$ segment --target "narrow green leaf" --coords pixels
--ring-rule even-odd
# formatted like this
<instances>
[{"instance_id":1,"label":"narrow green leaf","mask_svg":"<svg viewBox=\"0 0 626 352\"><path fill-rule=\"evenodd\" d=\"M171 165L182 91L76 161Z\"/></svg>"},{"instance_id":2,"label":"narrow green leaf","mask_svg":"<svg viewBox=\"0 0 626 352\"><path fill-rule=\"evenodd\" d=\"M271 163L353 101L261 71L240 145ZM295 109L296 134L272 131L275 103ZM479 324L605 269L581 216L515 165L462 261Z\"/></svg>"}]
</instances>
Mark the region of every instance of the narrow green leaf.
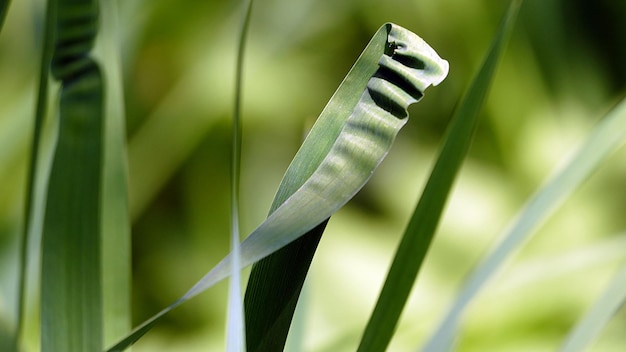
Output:
<instances>
[{"instance_id":1,"label":"narrow green leaf","mask_svg":"<svg viewBox=\"0 0 626 352\"><path fill-rule=\"evenodd\" d=\"M414 212L400 243L378 300L360 343L358 351L384 351L390 342L405 304L436 230L448 196L462 162L468 151L472 137L477 125L479 114L511 31L520 5L520 1L513 1L496 34L484 62L465 95L446 133L442 149L419 202Z\"/></svg>"},{"instance_id":2,"label":"narrow green leaf","mask_svg":"<svg viewBox=\"0 0 626 352\"><path fill-rule=\"evenodd\" d=\"M445 351L453 339L463 312L467 306L486 283L502 266L505 260L557 209L559 205L585 181L605 158L626 140L626 98L592 129L586 141L565 167L533 196L509 229L503 236L501 241L484 259L475 270L453 304L447 315L425 348L426 351Z\"/></svg>"},{"instance_id":3,"label":"narrow green leaf","mask_svg":"<svg viewBox=\"0 0 626 352\"><path fill-rule=\"evenodd\" d=\"M237 52L235 86L232 132L231 181L231 255L233 259L229 289L227 325L227 335L226 350L230 352L246 351L244 309L241 294L241 266L239 216L239 193L242 133L241 116L243 66L246 41L252 7L252 0L243 1L243 16Z\"/></svg>"},{"instance_id":4,"label":"narrow green leaf","mask_svg":"<svg viewBox=\"0 0 626 352\"><path fill-rule=\"evenodd\" d=\"M309 268L322 235L326 227L328 219L299 238L254 265L249 279L245 297L246 332L248 350L253 351L275 350L280 351L284 348L298 300Z\"/></svg>"},{"instance_id":5,"label":"narrow green leaf","mask_svg":"<svg viewBox=\"0 0 626 352\"><path fill-rule=\"evenodd\" d=\"M29 259L28 254L32 224L32 218L35 207L35 198L36 178L39 171L38 169L40 152L39 150L42 138L42 131L47 110L48 94L48 87L50 68L54 47L54 38L57 7L56 0L50 0L47 5L39 74L39 78L32 139L31 141L29 163L27 174L24 208L24 214L22 232L19 245L20 249L20 258L19 275L17 327L14 346L17 350L24 329L27 297L27 276Z\"/></svg>"},{"instance_id":6,"label":"narrow green leaf","mask_svg":"<svg viewBox=\"0 0 626 352\"><path fill-rule=\"evenodd\" d=\"M106 80L106 97L104 131L104 159L102 191L102 262L104 343L112 343L131 331L131 305L130 301L131 287L131 223L129 214L125 120L120 51L118 46L120 42L117 0L102 2L101 41L97 51L104 61L103 70Z\"/></svg>"},{"instance_id":7,"label":"narrow green leaf","mask_svg":"<svg viewBox=\"0 0 626 352\"><path fill-rule=\"evenodd\" d=\"M246 291L245 302L247 348L252 351L265 347L280 350L288 332L299 295L312 259L327 223L324 222L283 248L257 263L253 266ZM377 68L377 63L384 50L388 31L380 29L374 36L318 118L303 144L291 163L280 185L270 210L270 214L297 190L315 170L332 146L338 135L342 126L359 99L359 94L354 92L361 92ZM290 271L284 271L285 267L291 267ZM271 301L277 304L266 304Z\"/></svg>"},{"instance_id":8,"label":"narrow green leaf","mask_svg":"<svg viewBox=\"0 0 626 352\"><path fill-rule=\"evenodd\" d=\"M414 34L396 25L386 23L376 34L327 106L311 131L286 174L273 206L274 212L241 244L242 266L247 266L271 254L321 224L350 199L368 180L387 153L399 129L407 122L406 106L421 99L424 90L432 84L439 84L447 74L448 66L426 43ZM181 298L138 328L129 336L110 350L117 351L127 347L148 331L156 321L170 310L230 275L231 257L227 256Z\"/></svg>"},{"instance_id":9,"label":"narrow green leaf","mask_svg":"<svg viewBox=\"0 0 626 352\"><path fill-rule=\"evenodd\" d=\"M247 347L251 352L263 347L281 350L287 335L298 299L312 259L327 223L327 220L288 245L255 264L252 269L245 295L245 307L247 330ZM353 92L361 92L377 68L377 63L384 50L388 33L381 29L376 33L325 108L322 112L300 149L292 161L282 180L270 210L270 215L310 177L332 146L348 116L358 102L359 96ZM291 267L289 271L283 269Z\"/></svg>"},{"instance_id":10,"label":"narrow green leaf","mask_svg":"<svg viewBox=\"0 0 626 352\"><path fill-rule=\"evenodd\" d=\"M624 266L615 276L606 290L570 333L564 342L561 351L568 352L583 351L590 347L592 343L599 335L602 330L613 316L626 301L626 266Z\"/></svg>"},{"instance_id":11,"label":"narrow green leaf","mask_svg":"<svg viewBox=\"0 0 626 352\"><path fill-rule=\"evenodd\" d=\"M335 135L346 132L342 125L350 126L353 120L360 128L369 129L372 125L355 117L361 108L368 109L370 98L388 114L397 116L390 121L399 124L391 128L397 133L406 120L408 105L420 99L426 87L432 83L438 84L448 72L447 62L441 60L432 49L413 33L394 25L381 27L322 113L303 145L292 162L282 182L272 206L271 212L308 180L326 155L333 155L334 144L338 139ZM325 226L325 221L297 240L256 264L253 268L246 293L246 321L248 325L248 349L252 351L283 350L297 301L309 267ZM344 177L354 171L344 168L331 173L337 177ZM392 140L367 148L370 152L380 146L384 146L386 154ZM367 86L366 93L357 100L359 91L363 90ZM365 150L350 156L357 158L365 154ZM383 134L392 138L391 133ZM423 82L415 83L412 79Z\"/></svg>"},{"instance_id":12,"label":"narrow green leaf","mask_svg":"<svg viewBox=\"0 0 626 352\"><path fill-rule=\"evenodd\" d=\"M88 55L96 35L98 12L98 3L94 1L58 0L55 23L55 47L52 59L52 74L61 84L59 107L58 138L50 172L42 238L41 311L42 351L55 351L80 352L101 350L103 345L100 217L102 160L103 152L103 79L99 67Z\"/></svg>"}]
</instances>

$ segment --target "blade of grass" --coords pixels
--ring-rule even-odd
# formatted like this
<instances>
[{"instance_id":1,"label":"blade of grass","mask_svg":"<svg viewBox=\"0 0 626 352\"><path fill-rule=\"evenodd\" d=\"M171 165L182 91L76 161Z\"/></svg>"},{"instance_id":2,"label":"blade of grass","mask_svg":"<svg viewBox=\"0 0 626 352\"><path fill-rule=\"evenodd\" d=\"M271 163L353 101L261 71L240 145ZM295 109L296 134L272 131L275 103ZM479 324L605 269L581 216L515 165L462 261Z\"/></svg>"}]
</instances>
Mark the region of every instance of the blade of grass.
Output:
<instances>
[{"instance_id":1,"label":"blade of grass","mask_svg":"<svg viewBox=\"0 0 626 352\"><path fill-rule=\"evenodd\" d=\"M592 343L599 335L602 330L613 316L626 301L626 266L623 266L615 276L606 290L575 327L569 334L560 350L564 352L568 352L583 351L590 347Z\"/></svg>"},{"instance_id":2,"label":"blade of grass","mask_svg":"<svg viewBox=\"0 0 626 352\"><path fill-rule=\"evenodd\" d=\"M393 335L405 304L436 230L448 196L462 162L466 155L476 128L480 111L492 81L496 68L512 30L521 1L513 1L510 6L495 36L484 62L469 88L447 130L442 149L416 208L399 245L392 264L374 310L361 340L358 351L385 351Z\"/></svg>"},{"instance_id":3,"label":"blade of grass","mask_svg":"<svg viewBox=\"0 0 626 352\"><path fill-rule=\"evenodd\" d=\"M281 350L280 341L285 340L302 286L312 259L327 223L324 222L287 246L255 264L252 269L245 296L247 332L247 345L250 350L256 350L265 340L274 342L273 348ZM285 174L270 209L270 214L302 185L314 171L330 148L340 132L340 127L347 118L346 110L353 108L359 97L354 91L361 91L375 71L377 61L384 49L387 33L379 30L372 39L331 99L348 107L342 111L343 105L329 103L322 112ZM276 275L278 267L282 275ZM268 302L276 302L276 304L265 304ZM284 271L289 266L292 270ZM315 153L316 147L319 153Z\"/></svg>"},{"instance_id":4,"label":"blade of grass","mask_svg":"<svg viewBox=\"0 0 626 352\"><path fill-rule=\"evenodd\" d=\"M328 219L288 245L253 266L251 276L248 282L245 299L246 308L247 344L250 351L277 350L283 350L296 307L306 276L319 242L328 222Z\"/></svg>"},{"instance_id":5,"label":"blade of grass","mask_svg":"<svg viewBox=\"0 0 626 352\"><path fill-rule=\"evenodd\" d=\"M507 292L512 292L521 287L533 285L540 286L544 282L549 282L561 277L572 276L589 269L618 261L626 260L626 252L622 250L626 247L626 233L609 235L601 241L557 255L550 254L542 258L534 258L530 260L521 261L507 272L507 277L490 289L489 294L494 297Z\"/></svg>"},{"instance_id":6,"label":"blade of grass","mask_svg":"<svg viewBox=\"0 0 626 352\"><path fill-rule=\"evenodd\" d=\"M57 7L56 0L49 0L46 9L46 15L40 66L37 98L35 112L32 138L31 143L25 195L23 226L19 245L20 249L19 282L17 297L17 305L18 309L14 349L18 349L24 329L26 310L27 284L28 280L27 275L28 270L30 234L32 226L32 220L35 204L35 185L38 172L39 156L39 151L42 138L42 131L47 110L49 73L54 47L55 22ZM7 1L4 6L9 6Z\"/></svg>"},{"instance_id":7,"label":"blade of grass","mask_svg":"<svg viewBox=\"0 0 626 352\"><path fill-rule=\"evenodd\" d=\"M227 339L226 348L228 352L246 351L244 309L241 294L241 264L239 222L239 193L242 133L241 116L242 86L244 54L253 0L248 0L243 2L244 11L238 44L236 64L235 87L232 132L231 181L231 255L233 259L229 289L227 327Z\"/></svg>"},{"instance_id":8,"label":"blade of grass","mask_svg":"<svg viewBox=\"0 0 626 352\"><path fill-rule=\"evenodd\" d=\"M430 351L439 351L446 350L453 338L463 312L479 291L503 264L513 251L519 248L522 243L557 209L560 204L580 186L609 154L626 140L626 99L624 99L592 130L586 141L565 167L533 196L509 229L503 236L501 241L484 259L478 266L456 299L447 315L423 350Z\"/></svg>"},{"instance_id":9,"label":"blade of grass","mask_svg":"<svg viewBox=\"0 0 626 352\"><path fill-rule=\"evenodd\" d=\"M407 30L392 24L385 24L377 33L342 84L346 84L351 89L340 89L334 96L346 98L331 101L323 113L327 118L320 118L307 138L283 180L273 206L275 210L241 245L242 265L249 265L273 253L322 223L354 196L367 181L388 152L398 131L406 122L408 105L419 100L427 87L441 82L447 74L449 64L440 58L423 40ZM205 290L230 275L232 257L227 256L181 298L136 329L132 334L110 349L116 351L126 348L147 332L159 318L175 307Z\"/></svg>"},{"instance_id":10,"label":"blade of grass","mask_svg":"<svg viewBox=\"0 0 626 352\"><path fill-rule=\"evenodd\" d=\"M263 348L281 350L284 345L299 296L310 265L328 220L322 223L285 247L260 261L253 266L245 293L245 307L247 334L247 347L251 352ZM361 91L375 71L377 62L383 51L387 32L378 30L323 111L287 170L270 209L270 215L310 177L332 146L340 131L340 127L348 117L345 111L351 111L360 96L354 91Z\"/></svg>"},{"instance_id":11,"label":"blade of grass","mask_svg":"<svg viewBox=\"0 0 626 352\"><path fill-rule=\"evenodd\" d=\"M313 257L328 220L326 220L303 236L253 266L246 294L246 314L248 347L250 351L283 350L301 290ZM360 86L372 81L367 78L378 74L383 75L373 63L381 56L381 52L375 50L389 50L389 47L375 47L382 44L382 38L378 42L376 36L384 34L379 31L366 49L320 116L305 142L293 160L277 192L270 214L307 180L329 150L336 138L328 138L334 133L339 133L340 129L324 124L341 123L337 117L342 115L339 109L343 108L343 99L349 101L358 97L352 92L362 90ZM397 38L391 33L387 33L388 37L385 44L392 46L400 43L404 38ZM352 72L358 74L360 70L372 72L352 79ZM406 50L420 51L417 46ZM357 66L363 58L362 67ZM368 54L372 56L369 64ZM396 44L395 39L400 39ZM423 88L419 94L423 94Z\"/></svg>"},{"instance_id":12,"label":"blade of grass","mask_svg":"<svg viewBox=\"0 0 626 352\"><path fill-rule=\"evenodd\" d=\"M58 137L49 178L42 239L41 302L42 351L56 351L79 352L101 350L103 344L100 216L102 159L103 155L103 82L101 72L97 64L89 55L97 31L98 1L77 2L70 0L58 0L55 21L55 47L52 59L51 71L54 77L61 82L59 109Z\"/></svg>"},{"instance_id":13,"label":"blade of grass","mask_svg":"<svg viewBox=\"0 0 626 352\"><path fill-rule=\"evenodd\" d=\"M112 343L129 332L131 328L131 309L130 305L131 281L131 234L128 198L128 189L125 122L123 88L121 73L121 60L118 46L120 42L117 0L102 2L101 37L98 50L104 63L103 71L107 81L104 135L104 161L102 191L102 261L104 344Z\"/></svg>"}]
</instances>

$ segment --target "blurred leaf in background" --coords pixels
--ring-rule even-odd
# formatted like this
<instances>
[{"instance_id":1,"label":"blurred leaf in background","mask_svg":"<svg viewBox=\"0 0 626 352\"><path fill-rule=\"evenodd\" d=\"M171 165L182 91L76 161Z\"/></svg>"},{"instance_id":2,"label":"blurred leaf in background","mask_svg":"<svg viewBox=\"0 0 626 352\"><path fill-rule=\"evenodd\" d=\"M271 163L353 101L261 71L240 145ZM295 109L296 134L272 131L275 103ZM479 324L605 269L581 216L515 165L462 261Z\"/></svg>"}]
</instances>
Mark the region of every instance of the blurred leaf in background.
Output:
<instances>
[{"instance_id":1,"label":"blurred leaf in background","mask_svg":"<svg viewBox=\"0 0 626 352\"><path fill-rule=\"evenodd\" d=\"M325 351L352 350L356 345L378 293L396 245L423 185L412 180L425 180L444 129L491 39L506 3L481 0L408 1L404 0L331 2L271 0L258 2L252 17L245 72L241 232L248 233L264 219L279 182L300 141L375 30L386 21L397 23L420 35L451 63L448 80L411 109L411 121L399 136L387 159L363 191L329 223L311 270L308 286L304 341L306 350ZM182 6L174 0L120 2L121 31L130 169L130 208L133 219L133 326L175 300L228 252L228 177L230 150L229 117L233 88L238 9L232 1L189 2ZM485 107L483 119L431 249L389 350L407 350L426 340L470 269L491 245L496 236L534 190L573 152L594 124L626 91L626 5L619 1L526 1ZM467 315L459 351L478 351L498 345L500 350L554 350L574 324L600 293L624 256L617 234L626 229L624 184L626 151L621 149L571 198L473 304ZM0 331L13 328L18 236L20 227L27 152L31 130L43 14L40 1L13 1L0 34ZM173 312L137 345L133 351L216 350L223 349L226 285L222 284ZM597 343L608 351L625 343L623 332L626 317L623 307Z\"/></svg>"}]
</instances>

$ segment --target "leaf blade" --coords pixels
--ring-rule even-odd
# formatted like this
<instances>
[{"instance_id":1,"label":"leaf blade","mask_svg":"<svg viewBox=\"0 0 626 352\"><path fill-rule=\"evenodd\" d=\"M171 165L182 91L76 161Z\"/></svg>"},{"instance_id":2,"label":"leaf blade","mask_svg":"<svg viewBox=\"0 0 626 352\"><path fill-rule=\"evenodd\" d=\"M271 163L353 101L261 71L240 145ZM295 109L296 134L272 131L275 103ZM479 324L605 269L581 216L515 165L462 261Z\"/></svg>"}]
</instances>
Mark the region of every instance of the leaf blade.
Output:
<instances>
[{"instance_id":1,"label":"leaf blade","mask_svg":"<svg viewBox=\"0 0 626 352\"><path fill-rule=\"evenodd\" d=\"M469 88L448 128L441 151L426 186L399 245L378 300L359 345L358 351L384 351L390 342L407 299L436 230L448 196L463 160L469 149L470 143L478 122L479 113L486 96L496 68L513 25L518 9L518 6L511 6L502 22L484 62Z\"/></svg>"},{"instance_id":2,"label":"leaf blade","mask_svg":"<svg viewBox=\"0 0 626 352\"><path fill-rule=\"evenodd\" d=\"M423 40L407 30L392 24L386 24L376 33L378 53L375 65L360 66L367 73L359 79L362 94L355 99L353 90L346 92L349 104L339 104L338 109L345 113L322 120L319 125L334 124L335 130L322 146L307 141L302 145L311 145L316 163L309 163L305 158L296 156L295 161L302 160L306 176L299 180L289 177L292 173L287 172L285 189L298 191L280 192L273 206L276 210L241 244L242 266L247 266L278 250L317 226L332 215L360 190L386 155L398 131L406 122L406 108L421 98L423 90L433 84L439 84L447 74L448 63L440 58ZM163 314L215 284L229 275L232 257L227 256L180 299L143 325L121 343L113 347L113 351L124 348L135 341ZM401 62L394 59L394 55L415 57L424 64L419 67L411 67L409 71ZM310 136L328 132L314 126ZM405 111L402 116L398 116L397 106ZM388 45L388 37L395 45ZM352 82L349 76L344 82ZM337 124L336 120L345 122Z\"/></svg>"},{"instance_id":3,"label":"leaf blade","mask_svg":"<svg viewBox=\"0 0 626 352\"><path fill-rule=\"evenodd\" d=\"M131 235L131 225L128 196L128 169L127 158L124 101L124 94L120 53L119 16L117 1L107 1L102 3L102 25L99 50L96 51L104 64L102 68L106 83L106 92L104 132L103 179L102 186L102 264L104 344L112 343L129 332L131 328Z\"/></svg>"},{"instance_id":4,"label":"leaf blade","mask_svg":"<svg viewBox=\"0 0 626 352\"><path fill-rule=\"evenodd\" d=\"M246 351L245 336L245 326L243 301L241 295L241 265L239 219L239 193L241 153L242 136L241 116L243 71L244 54L253 1L249 0L243 2L243 16L237 52L235 86L232 132L231 177L230 193L231 199L231 254L233 258L233 264L231 268L231 276L229 284L227 319L227 334L226 351Z\"/></svg>"},{"instance_id":5,"label":"leaf blade","mask_svg":"<svg viewBox=\"0 0 626 352\"><path fill-rule=\"evenodd\" d=\"M97 1L78 2L62 0L57 3L55 23L55 47L52 59L51 71L54 77L62 83L59 102L58 138L50 172L42 238L41 327L42 351L99 351L103 345L101 251L101 191L103 144L103 111L104 99L102 74L97 63L89 56L97 30L98 5Z\"/></svg>"},{"instance_id":6,"label":"leaf blade","mask_svg":"<svg viewBox=\"0 0 626 352\"><path fill-rule=\"evenodd\" d=\"M626 266L623 266L614 277L607 288L602 295L586 313L583 317L570 332L559 350L565 352L583 351L590 347L593 341L599 336L601 331L606 325L612 317L626 301Z\"/></svg>"},{"instance_id":7,"label":"leaf blade","mask_svg":"<svg viewBox=\"0 0 626 352\"><path fill-rule=\"evenodd\" d=\"M90 116L95 119L82 126L72 126L76 121L61 122L58 142L50 174L42 243L42 351L80 351L100 349L102 342L102 309L100 259L100 201L102 116ZM93 90L103 83L98 72L78 86L71 87L62 93L60 110L62 119L76 120L84 117L79 110L95 108L102 109L101 100L87 98L78 91L87 88L91 93L102 94Z\"/></svg>"},{"instance_id":8,"label":"leaf blade","mask_svg":"<svg viewBox=\"0 0 626 352\"><path fill-rule=\"evenodd\" d=\"M589 135L584 143L561 171L549 180L545 186L538 190L502 237L501 241L483 260L474 271L461 291L444 319L426 346L425 350L443 350L452 337L458 325L462 314L469 303L515 249L539 227L580 184L589 177L602 160L626 140L626 131L623 127L626 123L626 99L624 99L599 122Z\"/></svg>"},{"instance_id":9,"label":"leaf blade","mask_svg":"<svg viewBox=\"0 0 626 352\"><path fill-rule=\"evenodd\" d=\"M17 327L12 348L17 349L21 343L21 337L25 329L28 273L29 253L29 245L31 241L31 229L36 206L36 180L39 173L40 155L40 147L42 140L42 132L45 118L48 109L50 64L54 49L54 39L55 23L57 7L56 0L49 0L46 9L45 28L39 69L37 97L34 117L33 132L30 146L24 206L24 213L21 237L19 241L20 255L18 292L17 296L18 302ZM35 261L39 264L39 258Z\"/></svg>"}]
</instances>

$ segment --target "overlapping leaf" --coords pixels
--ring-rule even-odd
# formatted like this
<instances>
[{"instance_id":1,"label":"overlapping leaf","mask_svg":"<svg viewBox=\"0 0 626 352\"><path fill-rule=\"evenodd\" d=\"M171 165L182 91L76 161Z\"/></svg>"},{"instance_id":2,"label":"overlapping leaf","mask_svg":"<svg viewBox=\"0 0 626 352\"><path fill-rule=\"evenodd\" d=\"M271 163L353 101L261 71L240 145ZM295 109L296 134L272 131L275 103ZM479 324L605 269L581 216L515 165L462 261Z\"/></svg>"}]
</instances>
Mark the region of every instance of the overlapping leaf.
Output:
<instances>
[{"instance_id":1,"label":"overlapping leaf","mask_svg":"<svg viewBox=\"0 0 626 352\"><path fill-rule=\"evenodd\" d=\"M368 59L368 47L324 111L291 164L282 182L270 212L272 212L305 181L318 179L315 173L322 169L321 177L328 178L336 177L346 180L351 177L359 177L351 183L360 187L346 187L336 181L337 189L328 194L340 199L349 199L361 187L389 149L397 131L406 123L407 107L421 98L425 89L432 83L437 84L446 76L448 68L447 62L440 60L434 51L415 35L395 25L388 25L381 28L370 45L380 45L376 40L377 36L386 33L387 39L384 47L373 47L372 58L379 57L377 65L357 66L362 59ZM248 326L248 348L252 350L279 350L283 349L297 300L309 266L325 225L323 223L293 243L265 259L253 267L246 295L246 319ZM346 111L351 111L342 130L325 124L339 124ZM351 90L359 91L364 83L366 87L363 95L355 102L358 95L350 96ZM319 187L315 185L307 198L320 195ZM341 134L334 140L328 137L329 131ZM324 163L328 156L338 159L332 163ZM367 69L371 73L352 78ZM340 195L345 190L353 193ZM333 182L321 179L323 183Z\"/></svg>"},{"instance_id":2,"label":"overlapping leaf","mask_svg":"<svg viewBox=\"0 0 626 352\"><path fill-rule=\"evenodd\" d=\"M420 99L425 89L432 84L439 84L447 74L448 66L425 42L414 34L396 25L386 24L378 31L319 118L287 172L272 207L273 213L241 244L242 266L249 265L273 253L317 226L328 218L351 198L367 181L388 152L396 135L407 119L406 106ZM138 328L130 335L109 351L118 351L127 347L147 332L158 319L172 309L230 275L231 257L227 256L212 270L181 298Z\"/></svg>"}]
</instances>

